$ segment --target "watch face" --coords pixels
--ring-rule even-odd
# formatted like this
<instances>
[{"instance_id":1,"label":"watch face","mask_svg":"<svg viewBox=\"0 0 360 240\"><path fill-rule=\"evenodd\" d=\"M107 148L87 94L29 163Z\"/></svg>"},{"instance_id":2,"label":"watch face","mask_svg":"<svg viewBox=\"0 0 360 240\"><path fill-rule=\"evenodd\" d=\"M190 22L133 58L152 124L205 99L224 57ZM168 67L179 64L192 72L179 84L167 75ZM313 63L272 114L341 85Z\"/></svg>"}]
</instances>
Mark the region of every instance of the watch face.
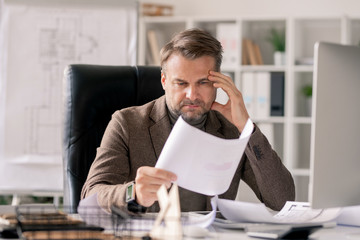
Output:
<instances>
[{"instance_id":1,"label":"watch face","mask_svg":"<svg viewBox=\"0 0 360 240\"><path fill-rule=\"evenodd\" d=\"M126 196L126 202L127 202L131 201L135 199L134 189L134 185L133 183L131 184L127 187Z\"/></svg>"}]
</instances>

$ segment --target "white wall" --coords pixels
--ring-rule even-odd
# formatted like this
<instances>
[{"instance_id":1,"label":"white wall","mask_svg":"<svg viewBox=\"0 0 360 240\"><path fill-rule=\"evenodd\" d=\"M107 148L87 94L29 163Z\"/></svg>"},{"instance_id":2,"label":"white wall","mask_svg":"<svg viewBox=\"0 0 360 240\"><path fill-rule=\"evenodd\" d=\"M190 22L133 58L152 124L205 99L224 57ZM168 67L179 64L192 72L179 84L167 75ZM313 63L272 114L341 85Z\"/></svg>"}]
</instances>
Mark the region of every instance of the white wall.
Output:
<instances>
[{"instance_id":1,"label":"white wall","mask_svg":"<svg viewBox=\"0 0 360 240\"><path fill-rule=\"evenodd\" d=\"M140 2L154 2L173 5L175 14L181 16L218 16L261 15L284 16L298 16L335 15L341 15L346 14L360 16L360 0L278 0L198 0L140 0Z\"/></svg>"}]
</instances>

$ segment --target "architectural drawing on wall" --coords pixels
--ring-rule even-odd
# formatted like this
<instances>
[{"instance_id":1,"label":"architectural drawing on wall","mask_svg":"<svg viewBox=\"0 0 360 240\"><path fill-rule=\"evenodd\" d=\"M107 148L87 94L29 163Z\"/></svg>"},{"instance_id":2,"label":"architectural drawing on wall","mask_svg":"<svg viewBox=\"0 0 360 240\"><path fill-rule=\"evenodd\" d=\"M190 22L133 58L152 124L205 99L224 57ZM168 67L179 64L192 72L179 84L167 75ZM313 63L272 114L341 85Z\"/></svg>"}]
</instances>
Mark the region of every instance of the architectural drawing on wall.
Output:
<instances>
[{"instance_id":1,"label":"architectural drawing on wall","mask_svg":"<svg viewBox=\"0 0 360 240\"><path fill-rule=\"evenodd\" d=\"M50 24L39 26L37 32L39 41L38 62L40 68L44 72L39 81L37 92L40 94L41 98L34 100L32 103L26 102L25 111L25 116L24 137L25 141L24 152L25 155L38 154L40 155L47 154L61 155L61 138L60 131L62 117L61 113L62 103L61 92L62 84L61 80L62 72L66 65L70 63L81 62L87 62L91 57L95 59L99 57L99 44L95 36L99 34L98 26L93 28L93 36L88 33L84 33L82 23L80 17L68 17L62 18L57 16Z\"/></svg>"},{"instance_id":2,"label":"architectural drawing on wall","mask_svg":"<svg viewBox=\"0 0 360 240\"><path fill-rule=\"evenodd\" d=\"M114 2L110 0L101 3L102 6L98 8L82 6L79 2L73 6L61 6L60 1L58 5L34 4L23 0L23 4L11 4L11 1L5 1L4 15L2 17L3 28L1 28L0 51L2 51L0 62L0 92L5 103L1 105L2 109L0 119L0 145L0 188L33 189L62 189L62 163L61 152L63 114L62 89L64 70L68 64L136 65L137 12L135 6L129 7L119 3L114 8ZM24 180L29 184L24 186ZM107 8L106 3L111 3ZM47 166L45 172L43 166Z\"/></svg>"}]
</instances>

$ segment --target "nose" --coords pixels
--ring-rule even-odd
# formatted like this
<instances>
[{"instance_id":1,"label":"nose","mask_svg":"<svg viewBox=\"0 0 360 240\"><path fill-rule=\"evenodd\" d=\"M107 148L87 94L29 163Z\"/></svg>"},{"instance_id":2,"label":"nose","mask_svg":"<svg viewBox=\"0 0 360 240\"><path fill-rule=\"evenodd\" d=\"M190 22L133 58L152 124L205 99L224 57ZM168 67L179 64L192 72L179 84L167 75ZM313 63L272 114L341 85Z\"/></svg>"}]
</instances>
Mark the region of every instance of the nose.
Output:
<instances>
[{"instance_id":1,"label":"nose","mask_svg":"<svg viewBox=\"0 0 360 240\"><path fill-rule=\"evenodd\" d=\"M187 98L193 101L193 100L197 99L198 91L196 87L197 86L189 86L186 90L186 98Z\"/></svg>"}]
</instances>

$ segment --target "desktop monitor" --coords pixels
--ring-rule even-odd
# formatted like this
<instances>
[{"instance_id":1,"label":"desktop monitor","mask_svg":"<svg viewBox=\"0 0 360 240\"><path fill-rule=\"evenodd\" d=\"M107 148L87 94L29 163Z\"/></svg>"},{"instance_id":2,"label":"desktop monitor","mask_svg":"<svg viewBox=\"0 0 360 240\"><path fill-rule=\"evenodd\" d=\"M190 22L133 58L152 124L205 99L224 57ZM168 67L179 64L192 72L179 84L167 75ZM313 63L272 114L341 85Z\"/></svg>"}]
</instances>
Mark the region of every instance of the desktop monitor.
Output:
<instances>
[{"instance_id":1,"label":"desktop monitor","mask_svg":"<svg viewBox=\"0 0 360 240\"><path fill-rule=\"evenodd\" d=\"M356 46L350 46L321 42L315 44L314 58L313 101L311 137L311 143L309 200L313 208L324 208L360 205L360 47Z\"/></svg>"}]
</instances>

